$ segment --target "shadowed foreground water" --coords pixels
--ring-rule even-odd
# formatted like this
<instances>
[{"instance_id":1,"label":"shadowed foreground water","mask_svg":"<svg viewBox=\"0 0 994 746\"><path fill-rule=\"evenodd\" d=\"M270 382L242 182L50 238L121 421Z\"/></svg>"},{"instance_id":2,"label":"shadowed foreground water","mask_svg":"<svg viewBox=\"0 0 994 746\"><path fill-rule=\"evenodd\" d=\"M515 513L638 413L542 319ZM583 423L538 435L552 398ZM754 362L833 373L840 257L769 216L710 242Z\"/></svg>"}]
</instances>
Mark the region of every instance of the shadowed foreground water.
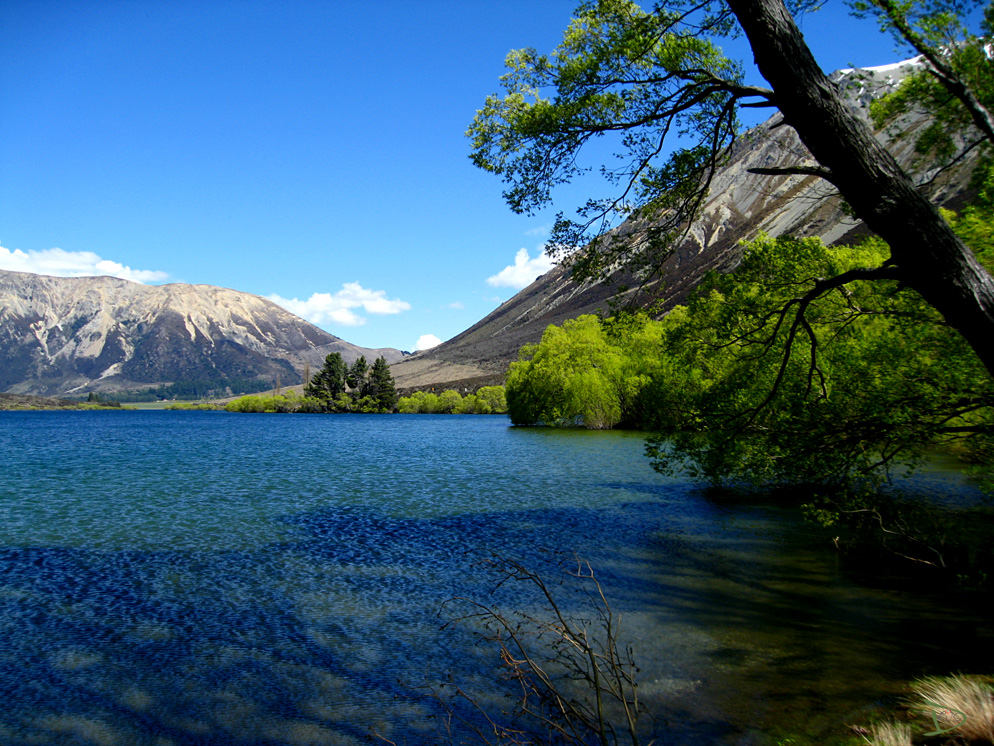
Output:
<instances>
[{"instance_id":1,"label":"shadowed foreground water","mask_svg":"<svg viewBox=\"0 0 994 746\"><path fill-rule=\"evenodd\" d=\"M655 715L653 735L665 744L764 744L787 732L829 741L873 705L889 704L905 679L926 673L991 670L991 628L969 602L932 588L901 590L861 586L836 569L835 558L789 510L725 503L685 482L653 474L634 434L513 429L500 417L230 415L192 412L0 413L0 744L173 745L352 744L366 741L372 731L406 744L438 743L438 710L422 684L452 675L487 698L502 687L494 675L495 653L458 626L441 627L455 606L438 613L443 601L458 596L485 599L495 579L473 563L492 550L554 575L555 563L575 550L593 563L640 663L642 696ZM533 608L538 600L524 588L505 587L499 600L505 608ZM573 609L577 599L563 587L563 606ZM933 490L960 489L938 477Z\"/></svg>"}]
</instances>

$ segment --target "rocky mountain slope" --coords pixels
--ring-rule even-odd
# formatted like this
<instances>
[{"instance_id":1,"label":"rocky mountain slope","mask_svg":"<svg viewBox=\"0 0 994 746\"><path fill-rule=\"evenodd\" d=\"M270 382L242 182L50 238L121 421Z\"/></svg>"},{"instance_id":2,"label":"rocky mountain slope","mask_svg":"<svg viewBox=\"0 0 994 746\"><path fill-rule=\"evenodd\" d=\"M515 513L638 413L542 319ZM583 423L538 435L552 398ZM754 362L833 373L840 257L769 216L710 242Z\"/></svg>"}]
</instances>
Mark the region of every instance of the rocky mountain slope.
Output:
<instances>
[{"instance_id":1,"label":"rocky mountain slope","mask_svg":"<svg viewBox=\"0 0 994 746\"><path fill-rule=\"evenodd\" d=\"M709 270L730 271L738 264L742 243L764 233L771 235L817 236L827 243L846 243L866 234L866 229L843 211L840 199L829 184L813 176L761 176L747 172L751 169L815 164L791 127L779 127L783 120L779 114L740 137L722 168L715 174L710 193L701 213L664 265L663 281L644 285L636 298L626 297L639 305L662 299L668 308L684 299ZM472 327L439 346L391 366L399 387L410 388L433 386L471 387L500 381L523 344L538 341L546 327L583 314L609 310L608 302L622 286L638 287L641 283L620 268L603 283L575 283L567 269L561 266L549 271ZM917 62L913 61L859 71L840 71L833 76L865 119L871 99L894 89ZM970 164L966 163L926 186L938 203L955 206L966 194ZM913 137L892 141L890 147L904 167L914 170ZM636 244L645 233L636 225L625 224L619 228ZM925 123L913 117L902 123L902 132L911 134ZM877 137L886 142L892 140L886 132L878 132ZM932 174L919 174L924 183Z\"/></svg>"},{"instance_id":2,"label":"rocky mountain slope","mask_svg":"<svg viewBox=\"0 0 994 746\"><path fill-rule=\"evenodd\" d=\"M238 383L247 382L299 384L306 364L318 371L327 353L338 352L349 362L364 354L370 360L382 355L390 362L401 360L406 354L394 349L370 349L354 346L322 330L262 297L212 286L177 284L149 286L111 277L59 278L0 270L0 392L54 396L121 391L182 382L209 381Z\"/></svg>"}]
</instances>

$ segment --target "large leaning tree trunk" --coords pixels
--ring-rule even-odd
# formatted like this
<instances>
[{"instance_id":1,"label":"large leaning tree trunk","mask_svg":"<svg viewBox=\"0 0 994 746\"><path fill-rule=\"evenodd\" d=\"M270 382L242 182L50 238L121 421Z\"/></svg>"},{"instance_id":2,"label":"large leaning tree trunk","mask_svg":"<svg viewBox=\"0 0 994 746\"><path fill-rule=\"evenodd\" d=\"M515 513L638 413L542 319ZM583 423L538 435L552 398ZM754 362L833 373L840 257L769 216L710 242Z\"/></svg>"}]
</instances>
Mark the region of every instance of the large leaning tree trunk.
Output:
<instances>
[{"instance_id":1,"label":"large leaning tree trunk","mask_svg":"<svg viewBox=\"0 0 994 746\"><path fill-rule=\"evenodd\" d=\"M994 377L994 281L929 200L874 137L866 124L851 110L835 86L821 70L782 0L727 0L748 38L759 69L775 93L775 104L825 171L821 175L835 185L860 219L892 247L891 274L922 295L971 346Z\"/></svg>"}]
</instances>

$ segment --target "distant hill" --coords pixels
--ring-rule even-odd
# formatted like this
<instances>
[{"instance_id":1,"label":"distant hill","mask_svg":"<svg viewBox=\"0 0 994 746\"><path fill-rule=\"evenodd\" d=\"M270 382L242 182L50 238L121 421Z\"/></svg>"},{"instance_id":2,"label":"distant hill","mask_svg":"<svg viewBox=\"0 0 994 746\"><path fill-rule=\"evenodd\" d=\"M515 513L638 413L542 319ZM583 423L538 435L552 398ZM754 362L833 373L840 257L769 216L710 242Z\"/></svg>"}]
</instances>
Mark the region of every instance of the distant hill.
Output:
<instances>
[{"instance_id":1,"label":"distant hill","mask_svg":"<svg viewBox=\"0 0 994 746\"><path fill-rule=\"evenodd\" d=\"M846 214L837 195L827 182L811 176L761 176L748 173L749 168L799 165L810 162L809 154L790 127L778 127L783 118L779 114L740 137L726 162L715 175L710 192L701 214L665 265L664 282L656 282L619 297L641 307L662 299L667 309L683 301L708 271L730 272L738 264L741 253L740 242L764 233L771 235L817 236L827 243L847 243L869 233L862 224ZM537 342L548 324L560 324L579 315L609 310L608 302L622 286L639 287L639 281L620 268L604 282L578 284L570 278L568 269L555 267L470 328L445 343L391 366L398 386L406 389L431 387L473 387L501 380L523 344ZM842 84L855 108L865 116L872 99L894 88L915 64L911 61L873 70L836 72L833 78ZM937 203L954 206L966 196L970 164L965 163L927 186ZM890 148L904 167L911 169L914 158L911 136L893 142L882 131L877 138L891 143ZM635 245L644 240L645 226L627 223L617 229ZM909 134L925 125L921 119L910 118L904 122L903 134Z\"/></svg>"},{"instance_id":2,"label":"distant hill","mask_svg":"<svg viewBox=\"0 0 994 746\"><path fill-rule=\"evenodd\" d=\"M63 409L72 409L80 407L80 403L63 399L0 393L0 411L19 410L40 410Z\"/></svg>"},{"instance_id":3,"label":"distant hill","mask_svg":"<svg viewBox=\"0 0 994 746\"><path fill-rule=\"evenodd\" d=\"M369 361L381 355L391 362L402 360L407 354L393 348L371 349L355 346L314 326L265 298L219 287L181 284L149 286L111 277L60 278L0 270L0 392L46 396L80 396L90 392L115 393L171 384L210 382L246 389L271 386L278 379L284 384L300 383L306 365L316 372L327 354L338 351L348 363L364 354Z\"/></svg>"}]
</instances>

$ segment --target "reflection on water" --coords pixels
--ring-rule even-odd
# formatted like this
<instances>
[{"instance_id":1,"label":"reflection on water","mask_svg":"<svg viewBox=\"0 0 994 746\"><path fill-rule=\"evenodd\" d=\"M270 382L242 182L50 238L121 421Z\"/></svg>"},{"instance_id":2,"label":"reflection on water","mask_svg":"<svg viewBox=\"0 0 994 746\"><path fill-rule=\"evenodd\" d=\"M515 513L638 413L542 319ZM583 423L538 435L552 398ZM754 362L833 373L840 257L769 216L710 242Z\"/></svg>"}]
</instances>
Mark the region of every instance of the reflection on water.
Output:
<instances>
[{"instance_id":1,"label":"reflection on water","mask_svg":"<svg viewBox=\"0 0 994 746\"><path fill-rule=\"evenodd\" d=\"M925 673L990 669L991 627L959 602L925 588L916 593L865 588L848 580L789 511L720 503L686 483L652 474L636 436L616 433L559 433L508 428L506 418L240 416L209 413L42 413L0 415L0 703L0 744L192 745L345 744L365 742L371 730L406 744L437 743L437 708L418 685L450 673L490 694L495 655L437 617L441 602L454 596L485 597L491 579L472 565L479 549L497 551L551 572L558 552L578 551L593 562L642 668L641 694L656 715L656 736L668 743L768 744L775 732L806 733L825 741L869 705L888 702L904 679ZM506 588L501 604L527 606L535 600Z\"/></svg>"}]
</instances>

